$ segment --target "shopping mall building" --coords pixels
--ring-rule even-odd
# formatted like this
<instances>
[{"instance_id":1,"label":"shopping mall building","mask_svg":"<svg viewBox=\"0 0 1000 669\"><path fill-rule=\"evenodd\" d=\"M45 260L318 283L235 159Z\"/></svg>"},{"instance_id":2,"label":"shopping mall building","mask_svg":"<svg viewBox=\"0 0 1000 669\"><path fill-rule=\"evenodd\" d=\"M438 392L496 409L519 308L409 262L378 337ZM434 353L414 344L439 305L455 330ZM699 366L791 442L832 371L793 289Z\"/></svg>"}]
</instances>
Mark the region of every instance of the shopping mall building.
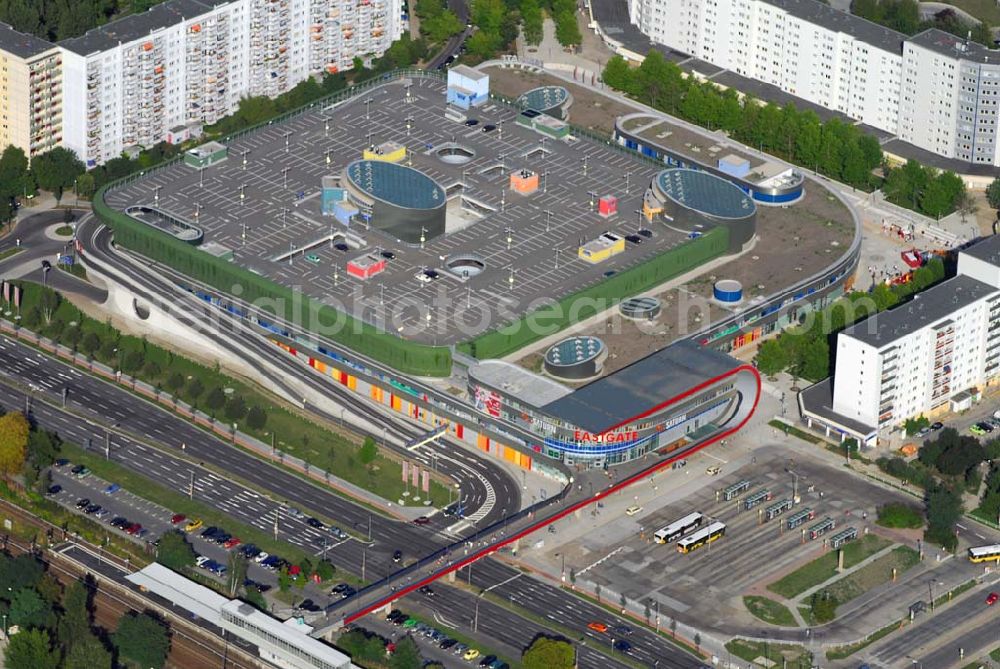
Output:
<instances>
[{"instance_id":1,"label":"shopping mall building","mask_svg":"<svg viewBox=\"0 0 1000 669\"><path fill-rule=\"evenodd\" d=\"M611 374L574 389L510 363L498 360L485 360L469 368L469 395L478 410L489 416L515 426L533 437L531 449L570 465L608 466L636 459L652 451L667 453L740 428L753 412L759 396L760 380L755 369L729 356L682 340Z\"/></svg>"}]
</instances>

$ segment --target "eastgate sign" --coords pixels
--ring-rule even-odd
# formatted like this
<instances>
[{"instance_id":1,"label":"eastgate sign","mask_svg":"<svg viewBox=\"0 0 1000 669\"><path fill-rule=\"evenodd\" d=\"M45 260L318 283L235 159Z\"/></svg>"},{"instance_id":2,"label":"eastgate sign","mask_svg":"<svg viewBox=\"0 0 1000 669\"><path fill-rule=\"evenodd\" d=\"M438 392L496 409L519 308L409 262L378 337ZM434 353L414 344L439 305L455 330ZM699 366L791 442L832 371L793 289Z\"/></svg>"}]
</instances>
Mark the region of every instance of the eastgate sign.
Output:
<instances>
[{"instance_id":1,"label":"eastgate sign","mask_svg":"<svg viewBox=\"0 0 1000 669\"><path fill-rule=\"evenodd\" d=\"M574 432L574 440L581 443L602 443L607 444L628 442L637 440L639 437L639 431L628 431L599 434L595 434L588 432L578 430Z\"/></svg>"}]
</instances>

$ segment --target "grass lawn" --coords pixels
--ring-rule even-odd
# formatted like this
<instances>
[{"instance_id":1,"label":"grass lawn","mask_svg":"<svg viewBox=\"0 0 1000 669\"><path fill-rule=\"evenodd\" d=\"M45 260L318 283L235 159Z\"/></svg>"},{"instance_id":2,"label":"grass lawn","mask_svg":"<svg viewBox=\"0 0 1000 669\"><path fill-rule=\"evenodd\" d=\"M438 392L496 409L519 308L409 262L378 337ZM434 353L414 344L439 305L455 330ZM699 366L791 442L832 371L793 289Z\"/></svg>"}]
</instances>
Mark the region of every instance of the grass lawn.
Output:
<instances>
[{"instance_id":1,"label":"grass lawn","mask_svg":"<svg viewBox=\"0 0 1000 669\"><path fill-rule=\"evenodd\" d=\"M63 225L55 230L55 234L65 237L69 237L73 235L74 231L73 227L69 225Z\"/></svg>"},{"instance_id":2,"label":"grass lawn","mask_svg":"<svg viewBox=\"0 0 1000 669\"><path fill-rule=\"evenodd\" d=\"M920 528L924 526L924 520L922 512L917 507L906 504L898 503L889 503L878 508L878 515L877 524L884 527L893 528L907 528L911 529Z\"/></svg>"},{"instance_id":3,"label":"grass lawn","mask_svg":"<svg viewBox=\"0 0 1000 669\"><path fill-rule=\"evenodd\" d=\"M16 247L15 248L11 248L4 251L0 251L0 260L3 260L16 254L24 249Z\"/></svg>"},{"instance_id":4,"label":"grass lawn","mask_svg":"<svg viewBox=\"0 0 1000 669\"><path fill-rule=\"evenodd\" d=\"M788 435L791 435L813 444L820 444L825 441L812 434L790 425L778 419L773 419L767 424L783 432Z\"/></svg>"},{"instance_id":5,"label":"grass lawn","mask_svg":"<svg viewBox=\"0 0 1000 669\"><path fill-rule=\"evenodd\" d=\"M792 627L797 627L798 624L790 610L782 604L774 600L765 597L757 596L743 596L743 602L746 607L754 616L763 621L774 625Z\"/></svg>"},{"instance_id":6,"label":"grass lawn","mask_svg":"<svg viewBox=\"0 0 1000 669\"><path fill-rule=\"evenodd\" d=\"M828 660L837 660L844 659L875 642L883 638L894 631L901 629L905 622L901 621L895 621L878 630L864 639L855 643L837 647L828 650L825 654Z\"/></svg>"},{"instance_id":7,"label":"grass lawn","mask_svg":"<svg viewBox=\"0 0 1000 669\"><path fill-rule=\"evenodd\" d=\"M1000 662L1000 646L989 653L989 657L995 661Z\"/></svg>"},{"instance_id":8,"label":"grass lawn","mask_svg":"<svg viewBox=\"0 0 1000 669\"><path fill-rule=\"evenodd\" d=\"M256 387L223 374L218 367L211 368L176 354L138 337L123 335L109 324L89 318L68 300L61 299L52 313L50 324L33 327L23 320L25 326L71 347L75 338L78 348L90 332L98 337L101 344L93 354L93 358L164 390L229 424L237 423L241 431L307 462L312 466L361 487L395 503L408 488L402 479L402 466L399 461L381 454L367 467L359 458L360 437L331 431L278 404ZM235 419L227 408L212 410L208 405L208 398L214 389L221 390L228 397L241 397L246 406ZM36 284L22 283L25 289L21 312L24 316L40 305L44 289ZM433 479L430 485L430 498L436 507L448 505L449 489ZM266 423L260 428L252 427L245 418L250 407L259 407L266 415Z\"/></svg>"},{"instance_id":9,"label":"grass lawn","mask_svg":"<svg viewBox=\"0 0 1000 669\"><path fill-rule=\"evenodd\" d=\"M910 547L898 546L889 553L877 559L863 567L823 588L828 592L842 605L872 589L890 581L892 577L892 569L896 569L897 578L904 572L919 563L919 553Z\"/></svg>"},{"instance_id":10,"label":"grass lawn","mask_svg":"<svg viewBox=\"0 0 1000 669\"><path fill-rule=\"evenodd\" d=\"M831 550L795 571L768 585L767 589L790 600L803 592L836 576L837 552ZM849 568L891 544L888 540L871 534L844 545L844 567Z\"/></svg>"},{"instance_id":11,"label":"grass lawn","mask_svg":"<svg viewBox=\"0 0 1000 669\"><path fill-rule=\"evenodd\" d=\"M771 667L775 666L793 668L812 666L812 655L804 646L786 644L755 642L739 639L733 639L725 644L726 650L733 655L748 662L753 662L754 666ZM758 657L763 661L758 663Z\"/></svg>"}]
</instances>

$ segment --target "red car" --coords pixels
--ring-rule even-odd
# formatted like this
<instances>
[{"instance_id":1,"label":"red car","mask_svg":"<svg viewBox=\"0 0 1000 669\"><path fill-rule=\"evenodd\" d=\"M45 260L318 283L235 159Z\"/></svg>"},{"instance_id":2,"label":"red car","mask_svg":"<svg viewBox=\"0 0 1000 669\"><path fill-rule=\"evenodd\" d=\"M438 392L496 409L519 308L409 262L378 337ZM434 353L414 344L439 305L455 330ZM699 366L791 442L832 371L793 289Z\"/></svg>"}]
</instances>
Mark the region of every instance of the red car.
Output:
<instances>
[{"instance_id":1,"label":"red car","mask_svg":"<svg viewBox=\"0 0 1000 669\"><path fill-rule=\"evenodd\" d=\"M130 535L135 535L139 533L142 529L142 525L138 523L133 523L126 528L126 532Z\"/></svg>"},{"instance_id":2,"label":"red car","mask_svg":"<svg viewBox=\"0 0 1000 669\"><path fill-rule=\"evenodd\" d=\"M241 544L241 540L237 537L232 537L223 544L224 548L228 550L233 548Z\"/></svg>"},{"instance_id":3,"label":"red car","mask_svg":"<svg viewBox=\"0 0 1000 669\"><path fill-rule=\"evenodd\" d=\"M174 514L171 519L171 524L176 525L186 520L186 516L183 514Z\"/></svg>"},{"instance_id":4,"label":"red car","mask_svg":"<svg viewBox=\"0 0 1000 669\"><path fill-rule=\"evenodd\" d=\"M995 592L991 592L986 599L986 605L990 606L996 603L1000 599L1000 595Z\"/></svg>"},{"instance_id":5,"label":"red car","mask_svg":"<svg viewBox=\"0 0 1000 669\"><path fill-rule=\"evenodd\" d=\"M430 523L430 519L426 516L421 516L415 519L414 519L413 523L419 525L425 525Z\"/></svg>"}]
</instances>

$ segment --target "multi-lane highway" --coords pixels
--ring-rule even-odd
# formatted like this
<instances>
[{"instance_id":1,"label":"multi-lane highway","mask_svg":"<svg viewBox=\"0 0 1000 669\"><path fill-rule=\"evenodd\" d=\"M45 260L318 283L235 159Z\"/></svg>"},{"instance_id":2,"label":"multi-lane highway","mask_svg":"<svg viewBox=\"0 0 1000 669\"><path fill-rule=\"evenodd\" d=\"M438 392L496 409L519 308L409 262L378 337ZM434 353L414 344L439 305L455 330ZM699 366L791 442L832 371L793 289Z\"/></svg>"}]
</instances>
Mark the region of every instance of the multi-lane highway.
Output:
<instances>
[{"instance_id":1,"label":"multi-lane highway","mask_svg":"<svg viewBox=\"0 0 1000 669\"><path fill-rule=\"evenodd\" d=\"M451 540L435 531L435 526L419 527L382 518L344 499L239 450L114 385L98 380L10 339L0 338L0 366L9 380L37 389L30 401L33 420L75 442L86 443L88 437L98 452L104 447L105 429L99 425L117 422L108 456L125 466L186 494L192 470L196 472L196 497L245 522L253 522L276 512L278 501L285 501L339 522L364 538L371 517L373 546L352 538L329 550L327 556L337 565L355 572L364 558L372 576L383 576L393 551L399 549L413 555L432 554ZM583 637L589 621L604 621L611 626L630 623L559 588L520 574L518 570L490 560L479 560L473 567L470 584L480 589L491 588L538 617L578 631ZM637 630L633 645L636 659L655 658L662 667L696 667L697 660L649 632ZM515 613L485 601L480 603L480 630L485 632L483 611L491 611L502 639L510 636L512 629L530 629L529 623ZM298 519L281 517L280 536L318 551L314 530ZM25 405L25 392L0 383L0 404L13 408ZM198 466L199 461L239 478L262 490L271 491L271 501L260 498L259 492ZM581 650L581 666L601 666L603 656L585 648ZM453 596L464 597L463 610L475 608L475 595L461 590ZM58 406L62 386L70 386L67 411ZM435 600L432 604L447 616L457 610ZM589 640L588 645L611 645L611 637Z\"/></svg>"}]
</instances>

